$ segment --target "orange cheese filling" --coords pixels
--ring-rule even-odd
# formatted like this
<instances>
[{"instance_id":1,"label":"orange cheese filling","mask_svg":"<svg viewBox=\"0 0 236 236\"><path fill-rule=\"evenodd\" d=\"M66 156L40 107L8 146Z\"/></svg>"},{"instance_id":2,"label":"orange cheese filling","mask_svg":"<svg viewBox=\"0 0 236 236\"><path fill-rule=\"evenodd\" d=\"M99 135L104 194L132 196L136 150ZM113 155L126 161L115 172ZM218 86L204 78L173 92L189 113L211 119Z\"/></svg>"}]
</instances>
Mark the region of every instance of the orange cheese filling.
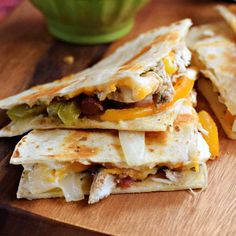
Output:
<instances>
[{"instance_id":1,"label":"orange cheese filling","mask_svg":"<svg viewBox=\"0 0 236 236\"><path fill-rule=\"evenodd\" d=\"M193 157L191 161L193 162L188 166L191 167L191 165L193 169L194 168L196 172L199 172L200 168L199 161L198 157L194 157L194 159Z\"/></svg>"},{"instance_id":2,"label":"orange cheese filling","mask_svg":"<svg viewBox=\"0 0 236 236\"><path fill-rule=\"evenodd\" d=\"M122 120L130 120L143 117L152 115L158 113L159 113L165 110L169 107L173 105L176 101L182 98L188 97L193 88L194 84L194 80L189 79L185 76L184 76L177 80L176 84L174 86L175 94L171 102L166 103L160 106L161 107L156 107L155 105L151 105L146 107L140 107L125 109L109 109L105 111L103 115L100 116L100 119L104 121L111 121L116 122Z\"/></svg>"},{"instance_id":3,"label":"orange cheese filling","mask_svg":"<svg viewBox=\"0 0 236 236\"><path fill-rule=\"evenodd\" d=\"M125 175L129 176L134 179L142 180L146 178L147 178L147 176L151 174L155 174L157 170L155 169L149 169L141 171L136 170L132 169L123 169L115 168L112 168L108 169L104 169L105 172L110 174L117 175Z\"/></svg>"},{"instance_id":4,"label":"orange cheese filling","mask_svg":"<svg viewBox=\"0 0 236 236\"><path fill-rule=\"evenodd\" d=\"M210 152L213 157L218 157L219 155L219 146L218 131L217 127L214 121L209 114L205 111L200 111L198 115L199 116L199 120L202 126L208 133L207 135L205 134L202 135L209 146Z\"/></svg>"},{"instance_id":5,"label":"orange cheese filling","mask_svg":"<svg viewBox=\"0 0 236 236\"><path fill-rule=\"evenodd\" d=\"M53 182L55 181L55 178L61 179L65 177L66 174L68 174L68 172L76 172L76 173L84 171L90 168L92 166L88 165L84 165L77 162L72 162L74 163L68 163L63 167L59 169L51 170L50 175L48 177L48 181Z\"/></svg>"},{"instance_id":6,"label":"orange cheese filling","mask_svg":"<svg viewBox=\"0 0 236 236\"><path fill-rule=\"evenodd\" d=\"M178 69L177 64L176 66L174 62L175 60L175 54L172 52L170 52L170 53L167 57L163 58L163 65L164 63L165 70L167 73L167 74L171 75L175 73L175 71L176 73Z\"/></svg>"}]
</instances>

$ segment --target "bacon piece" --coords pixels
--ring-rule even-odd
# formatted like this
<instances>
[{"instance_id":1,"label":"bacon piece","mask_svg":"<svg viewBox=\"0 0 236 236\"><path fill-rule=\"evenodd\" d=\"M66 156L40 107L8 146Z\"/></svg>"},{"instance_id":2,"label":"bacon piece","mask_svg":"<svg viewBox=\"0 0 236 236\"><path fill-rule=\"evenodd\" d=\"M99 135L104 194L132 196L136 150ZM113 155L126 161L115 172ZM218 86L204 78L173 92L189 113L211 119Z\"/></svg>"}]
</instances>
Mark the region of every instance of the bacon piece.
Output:
<instances>
[{"instance_id":1,"label":"bacon piece","mask_svg":"<svg viewBox=\"0 0 236 236\"><path fill-rule=\"evenodd\" d=\"M132 178L128 176L124 178L122 178L117 180L117 185L121 188L129 188L133 182L134 182L136 181Z\"/></svg>"},{"instance_id":2,"label":"bacon piece","mask_svg":"<svg viewBox=\"0 0 236 236\"><path fill-rule=\"evenodd\" d=\"M101 103L98 99L99 98L93 97L87 97L89 96L81 98L80 105L80 109L83 114L88 115L98 115L102 113L104 109Z\"/></svg>"}]
</instances>

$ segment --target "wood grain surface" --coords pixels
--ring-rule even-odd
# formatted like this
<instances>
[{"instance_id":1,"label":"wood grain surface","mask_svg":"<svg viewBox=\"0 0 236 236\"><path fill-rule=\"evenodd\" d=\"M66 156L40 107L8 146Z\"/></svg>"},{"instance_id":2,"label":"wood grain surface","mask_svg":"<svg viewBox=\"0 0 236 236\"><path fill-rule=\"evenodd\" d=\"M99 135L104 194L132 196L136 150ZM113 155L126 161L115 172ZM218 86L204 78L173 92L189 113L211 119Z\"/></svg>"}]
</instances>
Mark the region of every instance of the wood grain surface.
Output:
<instances>
[{"instance_id":1,"label":"wood grain surface","mask_svg":"<svg viewBox=\"0 0 236 236\"><path fill-rule=\"evenodd\" d=\"M227 139L220 128L221 156L219 160L208 163L209 171L209 186L205 191L193 196L187 191L156 193L133 194L112 196L92 206L87 205L87 200L76 203L67 203L62 199L29 201L25 200L16 200L15 196L22 168L18 166L9 165L9 159L15 145L19 138L0 138L0 235L86 235L102 233L116 235L236 235L236 142ZM21 91L33 85L58 79L64 75L81 70L92 65L105 56L109 54L118 46L146 30L187 17L192 18L195 24L218 21L220 18L213 8L217 1L167 0L153 0L138 14L135 26L131 33L125 37L112 44L89 46L70 45L53 39L48 33L42 17L31 5L28 1L24 1L14 13L0 25L0 99ZM68 55L74 56L75 62L71 65L64 63L63 58ZM199 109L208 107L204 100L199 98ZM0 115L0 124L4 123L5 117Z\"/></svg>"}]
</instances>

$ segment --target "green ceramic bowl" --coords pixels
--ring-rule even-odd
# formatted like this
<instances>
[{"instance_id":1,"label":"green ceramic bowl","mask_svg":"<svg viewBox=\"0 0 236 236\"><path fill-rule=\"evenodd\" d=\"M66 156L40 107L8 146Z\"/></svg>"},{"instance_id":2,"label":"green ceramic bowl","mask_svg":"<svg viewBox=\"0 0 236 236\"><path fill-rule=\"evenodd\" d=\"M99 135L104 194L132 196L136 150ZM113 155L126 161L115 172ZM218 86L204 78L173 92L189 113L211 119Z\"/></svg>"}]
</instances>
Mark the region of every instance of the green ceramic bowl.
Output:
<instances>
[{"instance_id":1,"label":"green ceramic bowl","mask_svg":"<svg viewBox=\"0 0 236 236\"><path fill-rule=\"evenodd\" d=\"M31 0L34 5L45 15L48 25L49 30L51 34L60 39L71 43L92 44L111 42L127 34L132 28L134 21L134 17L136 13L148 0Z\"/></svg>"}]
</instances>

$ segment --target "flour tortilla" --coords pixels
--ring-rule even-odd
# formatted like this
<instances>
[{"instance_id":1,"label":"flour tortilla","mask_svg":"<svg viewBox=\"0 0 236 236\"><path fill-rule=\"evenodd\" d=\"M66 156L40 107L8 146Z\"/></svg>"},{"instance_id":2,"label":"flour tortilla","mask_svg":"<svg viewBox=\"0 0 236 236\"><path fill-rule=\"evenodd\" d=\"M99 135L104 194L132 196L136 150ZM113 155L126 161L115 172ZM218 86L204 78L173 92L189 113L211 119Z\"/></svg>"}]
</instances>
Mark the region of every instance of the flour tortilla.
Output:
<instances>
[{"instance_id":1,"label":"flour tortilla","mask_svg":"<svg viewBox=\"0 0 236 236\"><path fill-rule=\"evenodd\" d=\"M223 24L217 24L198 26L192 28L189 33L188 38L188 43L189 47L193 50L193 57L197 58L197 60L201 62L201 71L205 77L209 78L220 95L220 101L225 104L227 108L232 115L236 115L236 89L232 85L236 84L236 46L233 33L226 24L222 23Z\"/></svg>"},{"instance_id":2,"label":"flour tortilla","mask_svg":"<svg viewBox=\"0 0 236 236\"><path fill-rule=\"evenodd\" d=\"M160 83L156 76L151 75L144 76L145 72L156 66L162 59L175 50L180 64L178 64L182 71L178 75L182 75L186 74L185 67L189 64L191 56L183 41L186 34L191 24L190 20L186 19L166 27L155 29L142 35L118 49L110 56L106 58L91 68L79 73L54 82L34 87L17 95L5 99L0 101L0 108L5 109L10 109L16 105L25 104L32 106L36 104L44 104L48 105L54 98L62 97L64 99L69 99L77 96L82 93L90 96L95 95L102 101L107 97L112 100L117 100L126 103L141 101L150 96L155 92ZM147 117L130 120L122 120L118 122L102 121L98 119L91 119L87 117L79 117L75 125L66 125L58 119L43 115L40 115L28 118L14 120L0 130L0 137L8 137L20 135L32 129L43 129L66 128L81 129L88 128L113 129L139 131L160 131L165 130L167 126L171 125L176 112L174 107L170 112L154 115Z\"/></svg>"},{"instance_id":3,"label":"flour tortilla","mask_svg":"<svg viewBox=\"0 0 236 236\"><path fill-rule=\"evenodd\" d=\"M169 26L155 29L141 35L132 41L120 47L110 56L106 58L94 66L81 72L47 84L37 86L23 92L0 101L0 109L9 109L17 105L26 103L31 106L37 103L49 104L54 97L63 97L67 99L77 96L81 93L86 93L90 95L96 94L102 100L108 96L113 97L114 93L119 86L122 94L120 101L125 102L133 102L138 101L149 95L154 93L158 86L158 82L156 78L152 76L142 76L143 73L148 71L152 68L156 66L158 61L167 56L168 56L171 51L176 50L178 51L180 46L185 51L187 51L183 41L191 24L191 19L186 19L181 21L174 23ZM127 89L122 90L119 84L124 79L130 82L125 86L129 88L129 92L127 95ZM137 96L137 91L143 90L141 97Z\"/></svg>"}]
</instances>

